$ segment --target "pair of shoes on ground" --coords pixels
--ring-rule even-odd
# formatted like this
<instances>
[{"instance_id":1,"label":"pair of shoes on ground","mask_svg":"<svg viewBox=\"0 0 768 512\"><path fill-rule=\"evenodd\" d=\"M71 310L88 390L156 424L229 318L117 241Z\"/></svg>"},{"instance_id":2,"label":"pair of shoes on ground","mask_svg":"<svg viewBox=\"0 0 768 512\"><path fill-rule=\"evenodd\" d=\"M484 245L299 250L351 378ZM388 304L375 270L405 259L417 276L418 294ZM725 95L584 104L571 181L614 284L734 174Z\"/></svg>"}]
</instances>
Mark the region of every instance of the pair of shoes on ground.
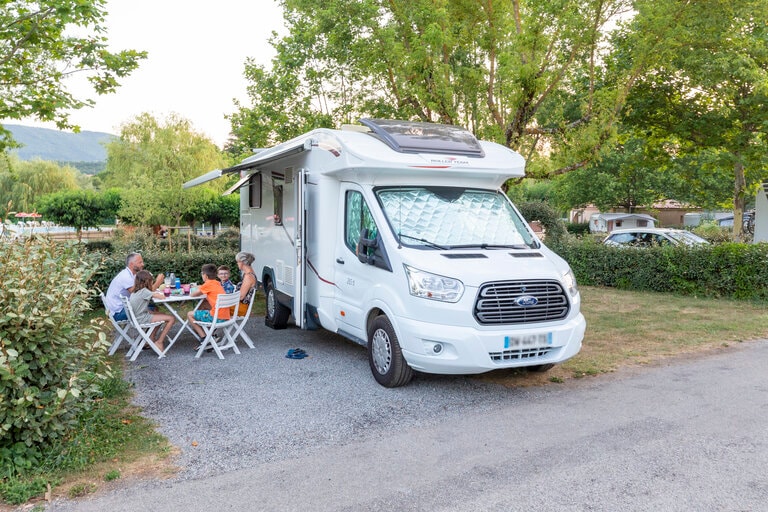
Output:
<instances>
[{"instance_id":1,"label":"pair of shoes on ground","mask_svg":"<svg viewBox=\"0 0 768 512\"><path fill-rule=\"evenodd\" d=\"M287 358L296 359L302 359L308 356L304 350L300 348L297 348L293 349L289 349L285 357Z\"/></svg>"}]
</instances>

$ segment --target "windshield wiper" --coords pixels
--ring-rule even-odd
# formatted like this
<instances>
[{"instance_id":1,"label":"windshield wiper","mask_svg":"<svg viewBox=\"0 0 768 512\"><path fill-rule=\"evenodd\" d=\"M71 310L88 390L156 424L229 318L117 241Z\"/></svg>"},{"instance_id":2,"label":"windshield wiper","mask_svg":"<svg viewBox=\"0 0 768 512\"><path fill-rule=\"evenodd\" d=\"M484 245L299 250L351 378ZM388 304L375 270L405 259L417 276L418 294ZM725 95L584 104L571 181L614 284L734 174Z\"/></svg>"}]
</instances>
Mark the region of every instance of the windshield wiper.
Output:
<instances>
[{"instance_id":1,"label":"windshield wiper","mask_svg":"<svg viewBox=\"0 0 768 512\"><path fill-rule=\"evenodd\" d=\"M447 248L425 239L411 236L406 234L398 233L398 238L405 238L421 242L433 248L443 250L447 250Z\"/></svg>"},{"instance_id":2,"label":"windshield wiper","mask_svg":"<svg viewBox=\"0 0 768 512\"><path fill-rule=\"evenodd\" d=\"M524 244L496 244L481 243L477 244L453 245L449 247L452 249L476 248L485 249L526 249L537 248L539 244L535 244L531 246Z\"/></svg>"}]
</instances>

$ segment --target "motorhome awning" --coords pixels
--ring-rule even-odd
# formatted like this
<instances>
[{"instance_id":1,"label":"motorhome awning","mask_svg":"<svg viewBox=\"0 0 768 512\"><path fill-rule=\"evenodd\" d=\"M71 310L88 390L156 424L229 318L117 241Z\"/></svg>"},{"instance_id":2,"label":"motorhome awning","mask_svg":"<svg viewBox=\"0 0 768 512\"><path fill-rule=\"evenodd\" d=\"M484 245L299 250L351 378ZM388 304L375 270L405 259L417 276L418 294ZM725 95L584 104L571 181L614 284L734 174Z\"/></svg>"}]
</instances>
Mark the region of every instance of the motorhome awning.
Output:
<instances>
[{"instance_id":1,"label":"motorhome awning","mask_svg":"<svg viewBox=\"0 0 768 512\"><path fill-rule=\"evenodd\" d=\"M304 139L291 141L260 152L241 163L231 167L223 169L216 169L182 184L184 189L200 185L218 178L226 174L245 171L253 169L259 170L265 166L289 156L299 154L312 148L313 142L311 139L305 138ZM237 186L233 188L225 194L230 193L243 185L250 175L246 175L238 182Z\"/></svg>"},{"instance_id":2,"label":"motorhome awning","mask_svg":"<svg viewBox=\"0 0 768 512\"><path fill-rule=\"evenodd\" d=\"M230 195L236 190L243 186L255 173L248 173L239 180L222 194L222 196Z\"/></svg>"}]
</instances>

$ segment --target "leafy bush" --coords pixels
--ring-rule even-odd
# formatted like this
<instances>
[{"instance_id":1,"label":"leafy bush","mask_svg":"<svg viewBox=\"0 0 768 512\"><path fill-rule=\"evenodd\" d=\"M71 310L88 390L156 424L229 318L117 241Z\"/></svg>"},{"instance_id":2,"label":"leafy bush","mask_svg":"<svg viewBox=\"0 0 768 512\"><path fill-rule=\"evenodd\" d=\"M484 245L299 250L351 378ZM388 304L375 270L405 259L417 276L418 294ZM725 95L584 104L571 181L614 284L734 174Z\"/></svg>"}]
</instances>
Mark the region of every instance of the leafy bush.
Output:
<instances>
[{"instance_id":1,"label":"leafy bush","mask_svg":"<svg viewBox=\"0 0 768 512\"><path fill-rule=\"evenodd\" d=\"M229 266L233 271L233 277L237 276L237 265L234 257L240 249L239 230L233 229L224 230L215 237L193 237L193 250L188 252L185 237L174 236L175 251L171 252L167 250L167 241L159 238L148 229L137 229L133 230L117 229L111 245L113 252L104 254L98 268L88 283L90 287L106 292L110 282L125 266L125 259L130 252L141 252L145 263L145 269L153 274L174 272L182 282L201 282L200 271L203 264L210 263ZM98 297L91 297L93 307L98 307L100 302Z\"/></svg>"},{"instance_id":2,"label":"leafy bush","mask_svg":"<svg viewBox=\"0 0 768 512\"><path fill-rule=\"evenodd\" d=\"M197 250L214 252L227 251L238 252L240 247L240 233L238 228L228 228L217 233L215 237L202 236L172 233L172 240L173 252L185 252L191 249L193 251ZM128 253L133 251L170 252L168 238L162 238L153 233L150 228L139 228L133 229L119 228L114 231L111 245L114 252L119 253Z\"/></svg>"},{"instance_id":3,"label":"leafy bush","mask_svg":"<svg viewBox=\"0 0 768 512\"><path fill-rule=\"evenodd\" d=\"M733 233L732 228L726 227L722 227L713 222L706 222L692 229L691 231L705 239L713 243L733 242Z\"/></svg>"},{"instance_id":4,"label":"leafy bush","mask_svg":"<svg viewBox=\"0 0 768 512\"><path fill-rule=\"evenodd\" d=\"M51 242L41 238L29 238L22 242L0 244L0 267L3 273L3 281L0 290L0 471L7 477L25 473L39 464L46 449L69 438L80 414L89 408L94 397L98 396L98 382L110 373L106 358L107 339L98 327L101 320L84 324L82 315L90 309L86 284L93 275L98 263L93 256L80 252L77 245Z\"/></svg>"},{"instance_id":5,"label":"leafy bush","mask_svg":"<svg viewBox=\"0 0 768 512\"><path fill-rule=\"evenodd\" d=\"M566 235L565 223L559 217L556 210L546 202L542 201L529 201L520 203L517 206L523 216L528 222L537 221L541 222L546 234L547 244L551 243Z\"/></svg>"},{"instance_id":6,"label":"leafy bush","mask_svg":"<svg viewBox=\"0 0 768 512\"><path fill-rule=\"evenodd\" d=\"M580 236L590 233L589 222L577 223L572 223L568 222L570 223L566 223L566 230L571 234Z\"/></svg>"},{"instance_id":7,"label":"leafy bush","mask_svg":"<svg viewBox=\"0 0 768 512\"><path fill-rule=\"evenodd\" d=\"M145 265L145 269L153 274L174 272L177 277L184 283L194 282L201 283L200 271L203 264L212 263L218 266L227 264L233 271L233 276L237 277L237 267L235 257L237 252L232 250L216 251L196 250L192 252L180 251L171 253L167 251L157 250L141 251ZM98 269L93 275L90 282L91 286L106 293L110 282L126 265L126 258L129 252L104 256ZM95 304L99 301L97 297L92 303Z\"/></svg>"},{"instance_id":8,"label":"leafy bush","mask_svg":"<svg viewBox=\"0 0 768 512\"><path fill-rule=\"evenodd\" d=\"M568 236L549 246L570 264L580 284L612 287L642 291L670 292L689 295L754 300L768 300L768 244L747 244L727 243L697 247L662 247L638 248L607 246L591 237L580 238Z\"/></svg>"}]
</instances>

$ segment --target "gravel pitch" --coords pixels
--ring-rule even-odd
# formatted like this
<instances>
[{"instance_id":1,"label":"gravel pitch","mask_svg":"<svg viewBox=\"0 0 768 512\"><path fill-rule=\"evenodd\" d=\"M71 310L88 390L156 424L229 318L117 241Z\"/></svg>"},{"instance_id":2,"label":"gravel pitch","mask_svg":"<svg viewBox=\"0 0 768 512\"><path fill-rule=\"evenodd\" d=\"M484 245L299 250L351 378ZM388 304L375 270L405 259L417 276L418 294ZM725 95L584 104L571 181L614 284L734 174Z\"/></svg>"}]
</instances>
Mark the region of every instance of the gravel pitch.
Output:
<instances>
[{"instance_id":1,"label":"gravel pitch","mask_svg":"<svg viewBox=\"0 0 768 512\"><path fill-rule=\"evenodd\" d=\"M223 361L210 352L194 360L194 342L190 335L182 336L164 359L158 359L148 352L129 365L125 377L135 385L135 403L143 408L143 414L157 422L159 431L182 451L176 462L181 469L175 479L193 479L250 467L260 463L294 457L320 446L340 445L417 425L428 428L448 416L470 410L481 411L526 398L526 390L511 390L467 376L437 376L417 373L410 385L389 390L377 384L370 372L365 348L327 331L303 331L295 327L277 331L264 326L262 319L254 316L246 328L254 342L254 350L240 342L240 356L226 350ZM284 357L290 348L302 348L309 356L303 359L291 359Z\"/></svg>"}]
</instances>

